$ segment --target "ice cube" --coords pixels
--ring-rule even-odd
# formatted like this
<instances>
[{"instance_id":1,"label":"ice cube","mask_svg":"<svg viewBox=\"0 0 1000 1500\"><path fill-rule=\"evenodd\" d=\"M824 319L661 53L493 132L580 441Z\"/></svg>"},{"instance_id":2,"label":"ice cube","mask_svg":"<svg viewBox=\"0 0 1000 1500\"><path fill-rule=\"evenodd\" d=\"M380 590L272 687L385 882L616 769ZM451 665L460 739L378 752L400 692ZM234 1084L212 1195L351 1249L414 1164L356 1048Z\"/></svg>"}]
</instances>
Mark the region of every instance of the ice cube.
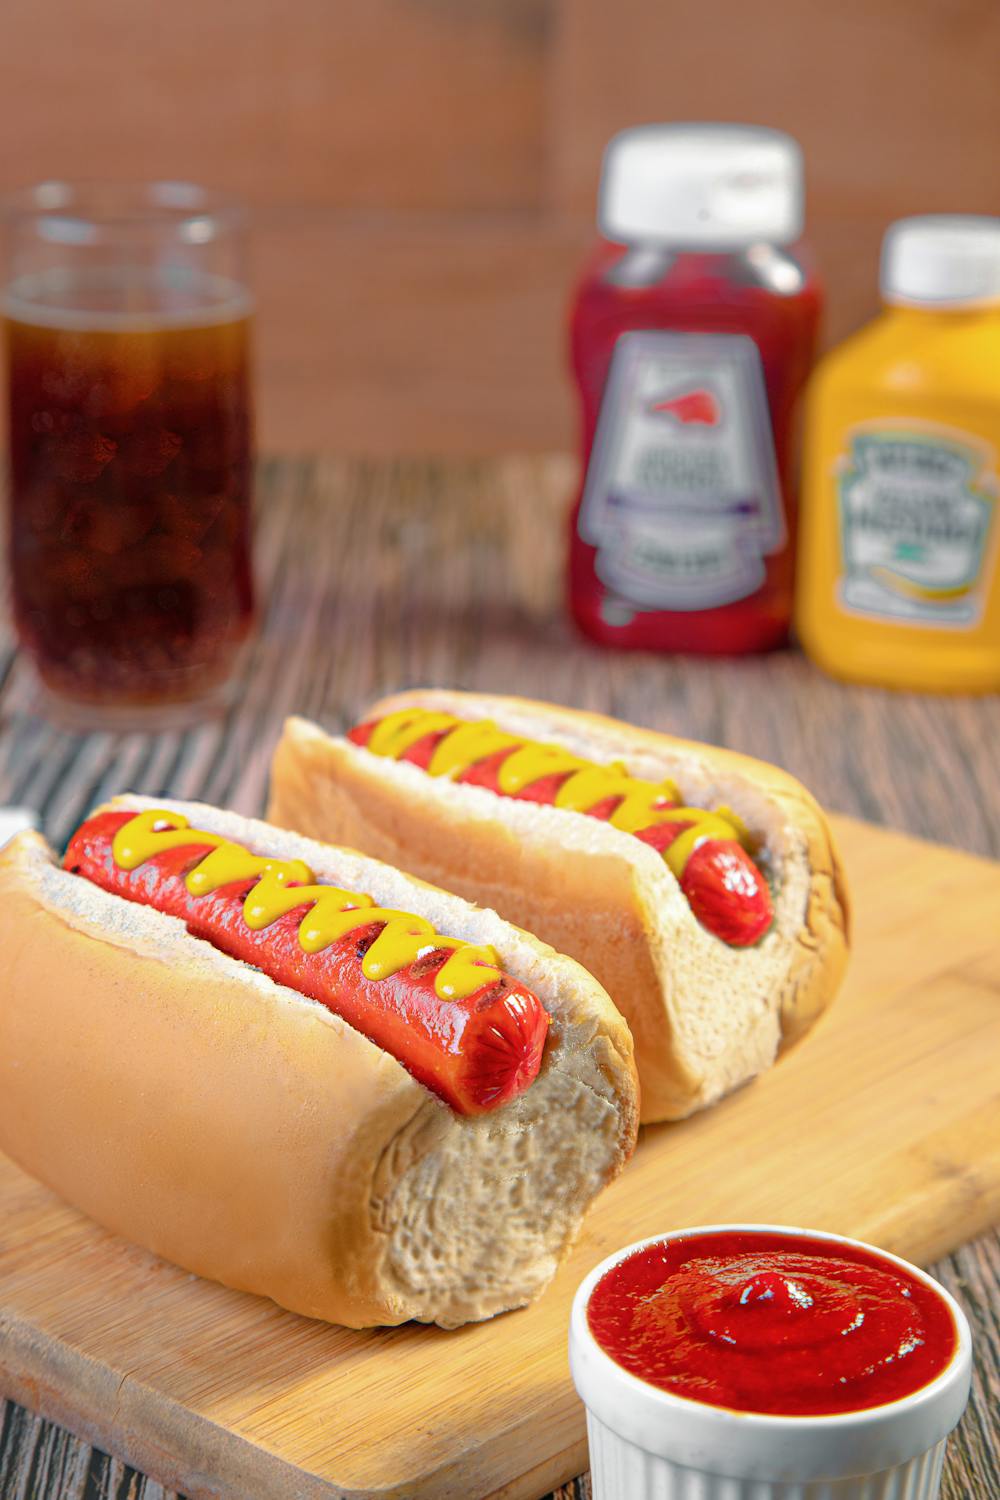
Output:
<instances>
[{"instance_id":1,"label":"ice cube","mask_svg":"<svg viewBox=\"0 0 1000 1500\"><path fill-rule=\"evenodd\" d=\"M68 432L58 437L49 438L46 443L46 456L51 471L59 478L72 483L90 483L97 479L114 457L118 447L114 440L98 431L84 429Z\"/></svg>"},{"instance_id":2,"label":"ice cube","mask_svg":"<svg viewBox=\"0 0 1000 1500\"><path fill-rule=\"evenodd\" d=\"M181 448L182 440L179 434L164 427L141 427L121 439L119 446L120 463L124 471L135 476L151 478L161 474L171 463Z\"/></svg>"}]
</instances>

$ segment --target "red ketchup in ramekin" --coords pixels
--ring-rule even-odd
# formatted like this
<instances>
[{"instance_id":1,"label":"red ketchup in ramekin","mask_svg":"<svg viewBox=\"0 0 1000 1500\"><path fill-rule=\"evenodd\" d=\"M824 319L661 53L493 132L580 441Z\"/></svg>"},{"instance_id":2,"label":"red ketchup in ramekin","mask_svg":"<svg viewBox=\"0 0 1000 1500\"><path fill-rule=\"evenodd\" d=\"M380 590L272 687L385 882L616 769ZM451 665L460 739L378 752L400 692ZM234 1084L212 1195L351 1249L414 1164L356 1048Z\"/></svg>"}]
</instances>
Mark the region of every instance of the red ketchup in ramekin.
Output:
<instances>
[{"instance_id":1,"label":"red ketchup in ramekin","mask_svg":"<svg viewBox=\"0 0 1000 1500\"><path fill-rule=\"evenodd\" d=\"M969 1396L972 1362L971 1332L960 1304L925 1272L891 1254L844 1236L787 1226L725 1223L678 1229L624 1247L593 1268L577 1288L570 1317L569 1359L574 1385L586 1408L594 1500L663 1500L664 1495L698 1495L699 1500L796 1500L815 1493L837 1500L872 1500L874 1496L937 1500L948 1435L960 1419Z\"/></svg>"},{"instance_id":2,"label":"red ketchup in ramekin","mask_svg":"<svg viewBox=\"0 0 1000 1500\"><path fill-rule=\"evenodd\" d=\"M595 1284L586 1311L591 1336L616 1363L643 1381L679 1397L737 1411L803 1417L860 1411L903 1399L932 1382L948 1365L956 1351L957 1331L949 1306L931 1286L876 1252L848 1243L806 1235L731 1231L710 1232L649 1244L614 1264Z\"/></svg>"}]
</instances>

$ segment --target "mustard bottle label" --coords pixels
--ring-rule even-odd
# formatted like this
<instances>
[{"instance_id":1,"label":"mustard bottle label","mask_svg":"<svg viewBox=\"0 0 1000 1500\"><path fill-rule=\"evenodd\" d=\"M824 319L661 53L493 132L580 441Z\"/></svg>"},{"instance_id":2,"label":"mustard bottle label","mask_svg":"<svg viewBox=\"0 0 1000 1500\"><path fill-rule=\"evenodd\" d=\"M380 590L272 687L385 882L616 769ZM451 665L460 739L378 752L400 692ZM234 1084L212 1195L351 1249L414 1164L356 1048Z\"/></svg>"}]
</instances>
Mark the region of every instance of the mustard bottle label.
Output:
<instances>
[{"instance_id":1,"label":"mustard bottle label","mask_svg":"<svg viewBox=\"0 0 1000 1500\"><path fill-rule=\"evenodd\" d=\"M970 629L980 619L990 581L998 490L996 457L991 447L973 436L911 421L871 423L852 429L835 468L842 564L838 598L847 611L886 620Z\"/></svg>"},{"instance_id":2,"label":"mustard bottle label","mask_svg":"<svg viewBox=\"0 0 1000 1500\"><path fill-rule=\"evenodd\" d=\"M582 540L596 547L595 571L624 617L610 623L627 623L637 609L699 610L729 603L754 593L765 580L764 558L786 545L786 530L760 353L747 335L640 331L623 334L616 343L585 483L578 525Z\"/></svg>"}]
</instances>

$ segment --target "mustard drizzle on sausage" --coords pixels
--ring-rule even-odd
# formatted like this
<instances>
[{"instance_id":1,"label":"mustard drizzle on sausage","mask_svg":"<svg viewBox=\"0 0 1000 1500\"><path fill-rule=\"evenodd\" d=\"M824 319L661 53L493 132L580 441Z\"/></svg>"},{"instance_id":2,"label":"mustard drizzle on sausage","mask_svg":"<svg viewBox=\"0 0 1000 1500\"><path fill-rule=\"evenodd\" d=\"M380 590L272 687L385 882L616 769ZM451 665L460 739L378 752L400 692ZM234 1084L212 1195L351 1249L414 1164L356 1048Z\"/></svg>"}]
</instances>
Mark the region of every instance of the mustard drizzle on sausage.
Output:
<instances>
[{"instance_id":1,"label":"mustard drizzle on sausage","mask_svg":"<svg viewBox=\"0 0 1000 1500\"><path fill-rule=\"evenodd\" d=\"M749 852L751 845L750 833L738 815L725 805L713 810L682 806L680 791L671 779L653 783L630 775L620 760L604 766L576 755L563 747L532 741L502 731L491 720L465 721L443 712L410 707L389 714L376 722L365 748L377 755L398 760L415 744L432 734L442 735L431 756L427 774L457 779L475 764L503 750L511 750L497 770L497 784L501 793L512 797L539 780L558 773L566 776L554 799L554 807L585 813L613 796L620 799L608 822L621 831L635 833L666 821L690 824L663 852L663 858L679 880L694 849L707 839L736 840Z\"/></svg>"},{"instance_id":2,"label":"mustard drizzle on sausage","mask_svg":"<svg viewBox=\"0 0 1000 1500\"><path fill-rule=\"evenodd\" d=\"M378 907L371 896L315 882L312 870L302 860L283 860L256 855L243 846L212 833L192 828L186 816L163 809L150 809L137 814L118 830L112 842L112 858L118 867L129 872L161 852L190 845L209 845L209 851L187 874L184 881L191 896L204 896L229 883L256 880L243 903L243 919L252 930L261 930L291 910L309 904L298 929L298 940L305 953L318 953L357 928L383 922L383 928L362 959L362 972L368 980L386 979L433 950L450 949L452 953L435 976L435 992L442 1000L462 1000L502 977L496 950L438 934L427 919L414 914Z\"/></svg>"}]
</instances>

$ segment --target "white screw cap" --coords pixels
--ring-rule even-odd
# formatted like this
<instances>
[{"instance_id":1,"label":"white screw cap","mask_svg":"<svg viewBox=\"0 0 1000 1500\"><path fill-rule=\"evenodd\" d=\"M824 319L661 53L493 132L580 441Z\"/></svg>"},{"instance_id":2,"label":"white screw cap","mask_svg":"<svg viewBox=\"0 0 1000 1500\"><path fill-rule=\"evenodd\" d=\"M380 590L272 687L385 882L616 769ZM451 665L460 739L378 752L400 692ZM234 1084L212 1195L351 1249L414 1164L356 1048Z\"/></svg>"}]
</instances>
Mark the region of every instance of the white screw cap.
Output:
<instances>
[{"instance_id":1,"label":"white screw cap","mask_svg":"<svg viewBox=\"0 0 1000 1500\"><path fill-rule=\"evenodd\" d=\"M880 280L882 294L886 301L927 306L943 306L1000 299L1000 218L982 216L930 215L902 219L891 224L883 239Z\"/></svg>"},{"instance_id":2,"label":"white screw cap","mask_svg":"<svg viewBox=\"0 0 1000 1500\"><path fill-rule=\"evenodd\" d=\"M631 128L613 137L605 151L597 220L603 236L615 242L710 248L736 247L762 241L783 244L796 239L803 229L803 156L797 143L785 133L762 127L717 123L674 123Z\"/></svg>"}]
</instances>

